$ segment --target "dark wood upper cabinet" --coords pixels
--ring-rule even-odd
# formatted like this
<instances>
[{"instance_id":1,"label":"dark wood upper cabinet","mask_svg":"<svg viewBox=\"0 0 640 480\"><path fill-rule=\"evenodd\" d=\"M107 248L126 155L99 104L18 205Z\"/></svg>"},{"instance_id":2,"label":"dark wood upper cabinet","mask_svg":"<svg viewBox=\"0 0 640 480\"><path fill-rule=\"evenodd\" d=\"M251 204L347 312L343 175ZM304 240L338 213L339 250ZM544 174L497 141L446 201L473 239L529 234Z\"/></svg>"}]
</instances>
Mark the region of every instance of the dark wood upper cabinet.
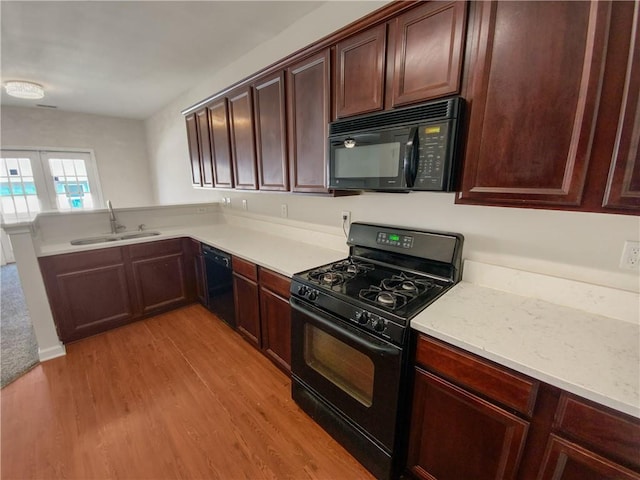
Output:
<instances>
[{"instance_id":1,"label":"dark wood upper cabinet","mask_svg":"<svg viewBox=\"0 0 640 480\"><path fill-rule=\"evenodd\" d=\"M256 146L259 188L265 190L288 191L289 187L289 179L286 136L286 110L284 72L279 72L261 79L254 84L254 103Z\"/></svg>"},{"instance_id":2,"label":"dark wood upper cabinet","mask_svg":"<svg viewBox=\"0 0 640 480\"><path fill-rule=\"evenodd\" d=\"M200 163L200 157L198 133L198 127L195 112L186 116L185 118L190 159L192 176L192 184L195 186L202 186L202 177Z\"/></svg>"},{"instance_id":3,"label":"dark wood upper cabinet","mask_svg":"<svg viewBox=\"0 0 640 480\"><path fill-rule=\"evenodd\" d=\"M632 17L635 24L635 34L631 42L625 79L621 112L618 125L615 144L603 205L604 207L625 209L632 208L636 210L640 208L640 69L640 28L638 28L640 6L636 1Z\"/></svg>"},{"instance_id":4,"label":"dark wood upper cabinet","mask_svg":"<svg viewBox=\"0 0 640 480\"><path fill-rule=\"evenodd\" d=\"M229 94L229 114L232 158L235 188L240 189L257 189L257 179L255 145L252 97L252 91L250 87L243 87Z\"/></svg>"},{"instance_id":5,"label":"dark wood upper cabinet","mask_svg":"<svg viewBox=\"0 0 640 480\"><path fill-rule=\"evenodd\" d=\"M232 188L234 184L229 127L228 104L226 98L220 98L208 106L209 114L209 122L211 137L213 161L214 181L215 187L223 187Z\"/></svg>"},{"instance_id":6,"label":"dark wood upper cabinet","mask_svg":"<svg viewBox=\"0 0 640 480\"><path fill-rule=\"evenodd\" d=\"M289 155L291 190L295 192L327 192L327 161L326 163L328 125L330 114L330 53L328 49L287 67L287 99Z\"/></svg>"},{"instance_id":7,"label":"dark wood upper cabinet","mask_svg":"<svg viewBox=\"0 0 640 480\"><path fill-rule=\"evenodd\" d=\"M201 182L202 186L213 187L214 182L212 164L212 156L210 138L209 113L207 108L203 108L196 113L198 132L198 141L200 156Z\"/></svg>"},{"instance_id":8,"label":"dark wood upper cabinet","mask_svg":"<svg viewBox=\"0 0 640 480\"><path fill-rule=\"evenodd\" d=\"M470 29L467 100L470 110L466 154L459 203L470 203L539 206L555 205L576 206L580 204L591 150L595 121L598 107L610 6L609 2L473 2Z\"/></svg>"},{"instance_id":9,"label":"dark wood upper cabinet","mask_svg":"<svg viewBox=\"0 0 640 480\"><path fill-rule=\"evenodd\" d=\"M467 3L462 1L444 2L426 2L391 21L390 46L394 44L395 54L392 89L392 106L399 106L457 93L460 89L464 36L465 38Z\"/></svg>"},{"instance_id":10,"label":"dark wood upper cabinet","mask_svg":"<svg viewBox=\"0 0 640 480\"><path fill-rule=\"evenodd\" d=\"M339 42L336 47L335 86L334 96L336 117L340 118L384 109L384 101L386 40L386 24L382 24Z\"/></svg>"}]
</instances>

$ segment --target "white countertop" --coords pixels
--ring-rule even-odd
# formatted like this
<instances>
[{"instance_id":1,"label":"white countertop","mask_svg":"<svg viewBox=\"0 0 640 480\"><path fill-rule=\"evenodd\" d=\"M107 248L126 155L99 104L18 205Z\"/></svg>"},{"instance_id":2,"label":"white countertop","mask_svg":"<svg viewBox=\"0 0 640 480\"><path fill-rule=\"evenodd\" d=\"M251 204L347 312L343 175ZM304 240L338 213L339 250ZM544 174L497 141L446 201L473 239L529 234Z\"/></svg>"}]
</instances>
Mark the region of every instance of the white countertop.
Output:
<instances>
[{"instance_id":1,"label":"white countertop","mask_svg":"<svg viewBox=\"0 0 640 480\"><path fill-rule=\"evenodd\" d=\"M44 244L40 250L40 256L45 256L106 248L129 244L183 237L189 237L277 272L289 277L298 272L321 265L346 258L348 251L345 240L345 250L338 250L295 240L280 236L234 225L223 223L204 226L187 226L161 230L161 234L157 236L131 240L110 242L79 246L73 246L69 242Z\"/></svg>"},{"instance_id":2,"label":"white countertop","mask_svg":"<svg viewBox=\"0 0 640 480\"><path fill-rule=\"evenodd\" d=\"M640 418L640 326L636 323L612 318L542 300L462 281L413 319L411 325L414 329L527 375L575 394Z\"/></svg>"},{"instance_id":3,"label":"white countertop","mask_svg":"<svg viewBox=\"0 0 640 480\"><path fill-rule=\"evenodd\" d=\"M640 332L637 294L497 267L465 261L465 278L411 321L414 329L547 383L640 418ZM71 246L68 242L40 244L39 257L186 236L233 254L287 276L347 257L348 250L340 237L319 231L307 232L301 229L264 225L260 228L247 228L247 224L215 223L204 226L189 226L160 229L161 235L155 237L82 246Z\"/></svg>"}]
</instances>

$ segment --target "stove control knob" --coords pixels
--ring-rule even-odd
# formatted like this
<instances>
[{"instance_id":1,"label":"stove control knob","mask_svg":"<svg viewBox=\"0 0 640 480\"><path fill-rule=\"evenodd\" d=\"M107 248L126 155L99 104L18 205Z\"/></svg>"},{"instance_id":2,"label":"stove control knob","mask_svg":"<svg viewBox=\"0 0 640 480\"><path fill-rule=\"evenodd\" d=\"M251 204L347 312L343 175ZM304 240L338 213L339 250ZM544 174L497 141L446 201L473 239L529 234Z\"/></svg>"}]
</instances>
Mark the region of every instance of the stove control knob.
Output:
<instances>
[{"instance_id":1,"label":"stove control knob","mask_svg":"<svg viewBox=\"0 0 640 480\"><path fill-rule=\"evenodd\" d=\"M312 290L313 291L310 291L308 295L308 299L311 301L315 301L317 298L317 292Z\"/></svg>"},{"instance_id":2,"label":"stove control knob","mask_svg":"<svg viewBox=\"0 0 640 480\"><path fill-rule=\"evenodd\" d=\"M307 291L308 290L306 286L300 286L297 291L298 294L303 296L306 295Z\"/></svg>"},{"instance_id":3,"label":"stove control knob","mask_svg":"<svg viewBox=\"0 0 640 480\"><path fill-rule=\"evenodd\" d=\"M386 327L384 320L380 319L373 319L372 322L372 326L375 331L380 332L384 331Z\"/></svg>"},{"instance_id":4,"label":"stove control knob","mask_svg":"<svg viewBox=\"0 0 640 480\"><path fill-rule=\"evenodd\" d=\"M360 312L356 313L356 320L357 320L359 324L363 325L367 323L369 319L369 314L366 312Z\"/></svg>"}]
</instances>

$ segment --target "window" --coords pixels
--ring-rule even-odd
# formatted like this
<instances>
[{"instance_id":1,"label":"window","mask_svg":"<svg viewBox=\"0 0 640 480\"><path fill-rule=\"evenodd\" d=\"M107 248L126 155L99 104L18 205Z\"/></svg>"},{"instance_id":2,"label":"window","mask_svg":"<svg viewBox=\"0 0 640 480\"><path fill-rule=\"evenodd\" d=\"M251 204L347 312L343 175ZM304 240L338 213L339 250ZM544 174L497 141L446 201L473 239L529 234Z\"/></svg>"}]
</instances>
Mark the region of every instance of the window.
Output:
<instances>
[{"instance_id":1,"label":"window","mask_svg":"<svg viewBox=\"0 0 640 480\"><path fill-rule=\"evenodd\" d=\"M102 206L102 196L93 155L89 152L8 150L2 150L0 160L0 201L3 214L18 215L34 213L47 210L84 210Z\"/></svg>"}]
</instances>

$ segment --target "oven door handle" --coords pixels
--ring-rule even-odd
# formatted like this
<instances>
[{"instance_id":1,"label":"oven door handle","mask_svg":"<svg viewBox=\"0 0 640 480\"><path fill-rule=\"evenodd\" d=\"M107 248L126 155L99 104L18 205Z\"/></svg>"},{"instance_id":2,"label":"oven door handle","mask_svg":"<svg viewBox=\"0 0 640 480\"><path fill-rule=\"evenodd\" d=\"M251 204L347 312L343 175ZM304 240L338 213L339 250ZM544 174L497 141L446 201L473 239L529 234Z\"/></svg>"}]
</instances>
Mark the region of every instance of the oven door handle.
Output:
<instances>
[{"instance_id":1,"label":"oven door handle","mask_svg":"<svg viewBox=\"0 0 640 480\"><path fill-rule=\"evenodd\" d=\"M293 295L290 299L290 306L309 317L315 322L333 333L347 338L369 351L382 356L396 356L400 354L400 349L396 347L390 347L378 345L370 342L360 337L348 330L344 329L314 312L306 308L302 307L302 305Z\"/></svg>"}]
</instances>

